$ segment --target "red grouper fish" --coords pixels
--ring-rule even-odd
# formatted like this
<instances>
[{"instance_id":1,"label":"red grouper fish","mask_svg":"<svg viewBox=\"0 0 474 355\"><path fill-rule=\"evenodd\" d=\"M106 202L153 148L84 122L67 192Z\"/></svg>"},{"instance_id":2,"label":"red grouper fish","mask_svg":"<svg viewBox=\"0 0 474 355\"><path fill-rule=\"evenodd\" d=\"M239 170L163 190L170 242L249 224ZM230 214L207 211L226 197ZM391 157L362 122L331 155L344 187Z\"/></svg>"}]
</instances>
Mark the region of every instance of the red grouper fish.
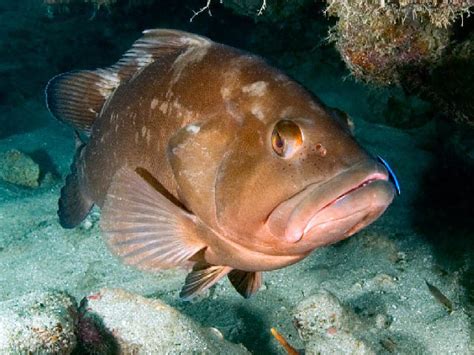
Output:
<instances>
[{"instance_id":1,"label":"red grouper fish","mask_svg":"<svg viewBox=\"0 0 474 355\"><path fill-rule=\"evenodd\" d=\"M49 83L46 90L48 108L56 118L69 124L89 139L79 146L60 198L58 212L61 225L66 228L74 228L87 216L94 204L101 208L101 228L108 247L126 263L143 270L156 271L173 267L192 268L179 295L186 300L208 288L226 275L239 293L245 297L253 295L262 284L262 271L278 269L302 260L315 249L349 237L378 218L392 201L396 191L386 164L368 154L352 137L346 115L337 110L327 107L297 83L258 57L194 34L168 29L147 30L115 65L102 69L75 71L56 76Z\"/></svg>"}]
</instances>

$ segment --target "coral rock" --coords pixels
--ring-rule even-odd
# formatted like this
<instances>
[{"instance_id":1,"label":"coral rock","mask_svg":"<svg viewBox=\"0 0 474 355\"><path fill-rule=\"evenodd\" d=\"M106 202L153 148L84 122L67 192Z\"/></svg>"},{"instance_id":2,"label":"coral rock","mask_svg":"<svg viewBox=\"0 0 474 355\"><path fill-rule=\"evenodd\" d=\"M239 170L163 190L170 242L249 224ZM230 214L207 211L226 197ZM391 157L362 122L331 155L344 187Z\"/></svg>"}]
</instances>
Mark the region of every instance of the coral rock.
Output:
<instances>
[{"instance_id":1,"label":"coral rock","mask_svg":"<svg viewBox=\"0 0 474 355\"><path fill-rule=\"evenodd\" d=\"M203 328L190 319L162 301L149 299L118 289L103 289L99 293L88 296L84 301L81 307L83 311L80 317L78 332L82 346L88 351L94 353L112 352L127 353L172 353L249 354L243 346L231 343L225 340L220 332L213 328Z\"/></svg>"},{"instance_id":2,"label":"coral rock","mask_svg":"<svg viewBox=\"0 0 474 355\"><path fill-rule=\"evenodd\" d=\"M0 153L0 179L16 185L33 188L39 186L40 170L39 166L27 155L17 150L13 149L4 153Z\"/></svg>"},{"instance_id":3,"label":"coral rock","mask_svg":"<svg viewBox=\"0 0 474 355\"><path fill-rule=\"evenodd\" d=\"M0 353L43 353L68 354L72 352L76 345L76 337L74 331L74 327L77 320L77 313L75 301L64 293L55 292L53 293L33 293L20 298L6 301L0 303Z\"/></svg>"}]
</instances>

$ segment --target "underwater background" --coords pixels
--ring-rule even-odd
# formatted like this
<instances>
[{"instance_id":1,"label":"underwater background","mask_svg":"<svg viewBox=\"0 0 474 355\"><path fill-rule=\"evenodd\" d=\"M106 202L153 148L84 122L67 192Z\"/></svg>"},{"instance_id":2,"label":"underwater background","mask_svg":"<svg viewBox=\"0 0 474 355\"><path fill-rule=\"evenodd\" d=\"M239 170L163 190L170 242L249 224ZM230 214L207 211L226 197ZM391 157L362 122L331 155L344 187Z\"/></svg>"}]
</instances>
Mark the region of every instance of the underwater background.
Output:
<instances>
[{"instance_id":1,"label":"underwater background","mask_svg":"<svg viewBox=\"0 0 474 355\"><path fill-rule=\"evenodd\" d=\"M138 0L97 1L25 0L0 2L0 353L187 353L191 352L277 354L287 353L269 331L275 327L293 347L311 353L336 353L473 354L474 266L474 20L469 15L473 5L470 1L460 1L448 6L426 1L418 9L417 2L379 1L327 1L239 0L207 1ZM43 91L50 77L72 70L104 67L115 63L146 28L169 28L186 30L259 55L304 85L327 105L346 111L353 121L357 140L370 152L385 157L400 179L402 192L380 219L348 240L318 250L294 266L266 273L263 289L247 301L236 293L226 279L192 302L180 302L178 295L186 273L172 269L158 274L143 273L120 263L106 248L99 228L100 212L97 208L77 229L65 230L58 224L57 201L75 153L74 130L53 118L46 108Z\"/></svg>"}]
</instances>

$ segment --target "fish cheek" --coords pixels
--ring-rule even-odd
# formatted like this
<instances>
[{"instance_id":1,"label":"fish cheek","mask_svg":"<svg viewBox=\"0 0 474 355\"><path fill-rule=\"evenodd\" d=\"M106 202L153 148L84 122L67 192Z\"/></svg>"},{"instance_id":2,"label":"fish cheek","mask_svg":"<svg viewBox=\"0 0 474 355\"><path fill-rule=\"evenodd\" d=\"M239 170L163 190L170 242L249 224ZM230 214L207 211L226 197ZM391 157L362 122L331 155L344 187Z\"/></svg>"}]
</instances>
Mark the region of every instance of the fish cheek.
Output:
<instances>
[{"instance_id":1,"label":"fish cheek","mask_svg":"<svg viewBox=\"0 0 474 355\"><path fill-rule=\"evenodd\" d=\"M229 144L233 139L233 131L221 119L188 124L171 137L168 145L167 156L178 186L178 192L180 199L187 208L207 223L211 223L215 218L214 187L217 170Z\"/></svg>"},{"instance_id":2,"label":"fish cheek","mask_svg":"<svg viewBox=\"0 0 474 355\"><path fill-rule=\"evenodd\" d=\"M216 198L217 218L220 226L231 231L240 238L238 242L242 242L243 238L253 238L246 244L255 243L255 238L263 227L267 217L275 206L288 196L292 183L281 174L281 166L288 163L276 157L265 147L258 143L258 137L254 137L243 137L234 143L226 155L219 169L216 182Z\"/></svg>"}]
</instances>

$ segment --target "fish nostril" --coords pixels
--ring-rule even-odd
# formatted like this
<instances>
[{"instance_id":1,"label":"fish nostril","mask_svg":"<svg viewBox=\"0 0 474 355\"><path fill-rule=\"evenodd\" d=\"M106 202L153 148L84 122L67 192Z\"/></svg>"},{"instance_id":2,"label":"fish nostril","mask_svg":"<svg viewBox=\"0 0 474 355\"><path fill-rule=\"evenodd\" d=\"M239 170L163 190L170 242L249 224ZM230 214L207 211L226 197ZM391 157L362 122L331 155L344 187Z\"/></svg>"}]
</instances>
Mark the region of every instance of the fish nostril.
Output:
<instances>
[{"instance_id":1,"label":"fish nostril","mask_svg":"<svg viewBox=\"0 0 474 355\"><path fill-rule=\"evenodd\" d=\"M315 147L317 152L323 157L327 154L327 150L326 149L322 144L318 143Z\"/></svg>"}]
</instances>

